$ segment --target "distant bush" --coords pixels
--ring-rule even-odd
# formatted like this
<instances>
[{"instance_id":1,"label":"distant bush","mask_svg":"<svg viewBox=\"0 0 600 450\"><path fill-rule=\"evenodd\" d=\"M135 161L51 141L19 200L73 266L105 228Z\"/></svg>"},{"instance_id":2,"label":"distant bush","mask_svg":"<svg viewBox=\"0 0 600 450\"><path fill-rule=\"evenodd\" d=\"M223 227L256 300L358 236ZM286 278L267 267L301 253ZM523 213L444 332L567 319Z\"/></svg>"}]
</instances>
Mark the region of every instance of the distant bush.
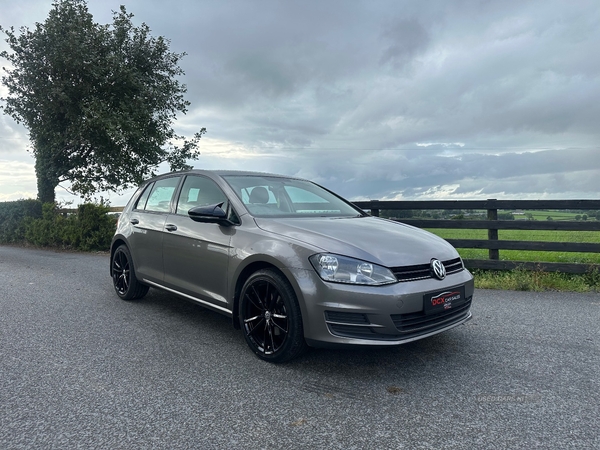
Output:
<instances>
[{"instance_id":1,"label":"distant bush","mask_svg":"<svg viewBox=\"0 0 600 450\"><path fill-rule=\"evenodd\" d=\"M26 218L24 222L25 228L25 241L37 246L64 246L64 240L62 236L66 226L66 218L58 213L57 205L53 203L46 203L42 205L42 218Z\"/></svg>"},{"instance_id":2,"label":"distant bush","mask_svg":"<svg viewBox=\"0 0 600 450\"><path fill-rule=\"evenodd\" d=\"M415 216L415 213L411 210L381 210L380 213L380 217L391 218L401 219L406 218L411 218Z\"/></svg>"},{"instance_id":3,"label":"distant bush","mask_svg":"<svg viewBox=\"0 0 600 450\"><path fill-rule=\"evenodd\" d=\"M502 213L498 213L498 219L501 220L515 220L514 214L511 212L500 212Z\"/></svg>"},{"instance_id":4,"label":"distant bush","mask_svg":"<svg viewBox=\"0 0 600 450\"><path fill-rule=\"evenodd\" d=\"M25 220L28 218L34 219L42 217L42 204L37 200L28 199L9 202L0 202L0 243L15 243L24 241L25 237Z\"/></svg>"},{"instance_id":5,"label":"distant bush","mask_svg":"<svg viewBox=\"0 0 600 450\"><path fill-rule=\"evenodd\" d=\"M68 240L73 247L83 251L98 250L108 250L113 236L115 232L117 219L115 215L109 215L109 210L108 206L101 204L88 204L79 205L76 215L70 216L71 222L67 236Z\"/></svg>"},{"instance_id":6,"label":"distant bush","mask_svg":"<svg viewBox=\"0 0 600 450\"><path fill-rule=\"evenodd\" d=\"M47 203L42 206L42 218L26 218L25 223L25 241L38 246L47 246L67 248L85 251L100 250L108 250L116 227L116 218L108 214L110 209L104 204L84 204L79 206L76 213L66 216L60 213L57 205L53 203Z\"/></svg>"},{"instance_id":7,"label":"distant bush","mask_svg":"<svg viewBox=\"0 0 600 450\"><path fill-rule=\"evenodd\" d=\"M77 207L77 212L67 215L59 212L59 205L52 203L43 204L37 200L28 199L10 202L0 202L0 243L27 243L38 246L59 247L85 251L108 250L116 227L116 216L109 214L109 208L104 204L84 204Z\"/></svg>"}]
</instances>

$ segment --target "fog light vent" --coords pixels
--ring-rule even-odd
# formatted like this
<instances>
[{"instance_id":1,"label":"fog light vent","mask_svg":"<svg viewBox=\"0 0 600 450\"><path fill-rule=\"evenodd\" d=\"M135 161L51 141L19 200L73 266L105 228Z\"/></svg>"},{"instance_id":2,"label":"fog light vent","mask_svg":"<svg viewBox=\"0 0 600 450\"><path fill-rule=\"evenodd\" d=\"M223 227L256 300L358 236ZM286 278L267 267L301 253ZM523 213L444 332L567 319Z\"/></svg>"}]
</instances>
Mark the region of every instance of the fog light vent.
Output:
<instances>
[{"instance_id":1,"label":"fog light vent","mask_svg":"<svg viewBox=\"0 0 600 450\"><path fill-rule=\"evenodd\" d=\"M330 323L334 322L339 324L360 325L368 324L370 323L366 315L361 313L336 312L332 311L325 311L325 316L326 322Z\"/></svg>"}]
</instances>

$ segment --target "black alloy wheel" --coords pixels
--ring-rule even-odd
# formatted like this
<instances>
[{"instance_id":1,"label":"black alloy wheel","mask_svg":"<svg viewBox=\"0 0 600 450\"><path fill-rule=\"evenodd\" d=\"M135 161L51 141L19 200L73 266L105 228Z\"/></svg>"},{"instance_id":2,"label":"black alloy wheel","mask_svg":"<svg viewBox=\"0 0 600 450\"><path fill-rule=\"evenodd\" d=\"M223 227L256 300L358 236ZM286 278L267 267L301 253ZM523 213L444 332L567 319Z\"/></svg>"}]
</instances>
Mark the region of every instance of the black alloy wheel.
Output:
<instances>
[{"instance_id":1,"label":"black alloy wheel","mask_svg":"<svg viewBox=\"0 0 600 450\"><path fill-rule=\"evenodd\" d=\"M307 346L304 339L301 312L293 290L285 278L273 270L266 269L253 273L245 283L241 291L239 315L241 327L249 346L258 357L269 362L285 362L298 356L306 350Z\"/></svg>"},{"instance_id":2,"label":"black alloy wheel","mask_svg":"<svg viewBox=\"0 0 600 450\"><path fill-rule=\"evenodd\" d=\"M127 246L121 244L113 254L111 266L112 272L113 284L116 292L119 297L124 300L132 300L144 297L148 291L149 287L140 283L136 277L132 258Z\"/></svg>"}]
</instances>

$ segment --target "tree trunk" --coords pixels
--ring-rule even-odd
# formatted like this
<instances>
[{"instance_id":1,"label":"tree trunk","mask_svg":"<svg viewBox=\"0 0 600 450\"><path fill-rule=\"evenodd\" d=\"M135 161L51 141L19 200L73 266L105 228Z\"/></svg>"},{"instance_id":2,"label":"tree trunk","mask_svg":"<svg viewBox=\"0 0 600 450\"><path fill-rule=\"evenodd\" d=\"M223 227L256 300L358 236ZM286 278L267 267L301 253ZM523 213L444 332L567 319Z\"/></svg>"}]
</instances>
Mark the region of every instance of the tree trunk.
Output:
<instances>
[{"instance_id":1,"label":"tree trunk","mask_svg":"<svg viewBox=\"0 0 600 450\"><path fill-rule=\"evenodd\" d=\"M52 164L47 161L38 153L36 156L35 172L36 171L38 194L38 199L43 203L55 203L55 189L59 182L58 178L55 171L52 166Z\"/></svg>"}]
</instances>

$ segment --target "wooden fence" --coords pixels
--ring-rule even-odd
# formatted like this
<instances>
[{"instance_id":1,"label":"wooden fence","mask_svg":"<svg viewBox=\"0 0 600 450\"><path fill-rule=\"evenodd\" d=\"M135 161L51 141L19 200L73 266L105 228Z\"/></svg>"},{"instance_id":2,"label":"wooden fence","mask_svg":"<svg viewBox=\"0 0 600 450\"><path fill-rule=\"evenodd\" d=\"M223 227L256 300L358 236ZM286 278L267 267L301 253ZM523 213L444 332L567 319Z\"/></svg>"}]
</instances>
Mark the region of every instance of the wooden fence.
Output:
<instances>
[{"instance_id":1,"label":"wooden fence","mask_svg":"<svg viewBox=\"0 0 600 450\"><path fill-rule=\"evenodd\" d=\"M498 230L553 230L576 231L600 231L600 220L576 221L502 220L498 220L498 210L514 211L519 210L600 210L600 200L489 200L423 201L384 201L374 200L353 202L356 206L370 211L372 215L379 216L381 210L448 210L487 211L487 220L468 220L421 219L409 218L395 220L421 228L468 229L488 229L488 239L446 239L451 244L457 248L488 249L489 259L464 259L466 268L501 270L511 270L517 268L532 270L541 270L550 272L585 273L594 270L600 271L600 264L561 263L500 260L500 250L520 250L595 253L600 253L600 243L547 242L499 240ZM76 213L77 209L61 209L63 213ZM120 212L124 207L111 207L110 212Z\"/></svg>"},{"instance_id":2,"label":"wooden fence","mask_svg":"<svg viewBox=\"0 0 600 450\"><path fill-rule=\"evenodd\" d=\"M488 249L489 259L467 259L463 261L468 268L503 270L511 270L519 267L530 270L540 270L552 272L585 273L594 270L600 270L600 265L592 264L533 262L512 261L500 260L500 250L519 250L600 253L600 243L543 242L502 240L498 240L498 230L557 230L580 231L600 231L600 220L582 221L498 220L498 210L600 210L600 200L503 200L490 199L478 201L382 201L374 200L353 202L360 208L371 211L372 215L379 216L381 210L487 210L487 220L445 220L408 218L395 220L421 228L472 229L488 229L488 239L446 239L449 243L458 248Z\"/></svg>"}]
</instances>

